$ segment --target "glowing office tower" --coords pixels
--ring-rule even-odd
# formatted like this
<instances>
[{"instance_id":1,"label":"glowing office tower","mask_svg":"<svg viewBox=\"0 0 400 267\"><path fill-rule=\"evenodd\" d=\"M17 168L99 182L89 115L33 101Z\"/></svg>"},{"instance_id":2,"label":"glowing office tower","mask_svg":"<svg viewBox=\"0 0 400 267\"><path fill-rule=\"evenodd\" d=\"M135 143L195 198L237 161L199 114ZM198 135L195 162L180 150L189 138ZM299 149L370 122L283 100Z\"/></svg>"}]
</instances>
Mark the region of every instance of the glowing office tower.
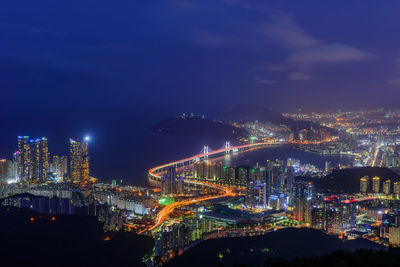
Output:
<instances>
[{"instance_id":1,"label":"glowing office tower","mask_svg":"<svg viewBox=\"0 0 400 267\"><path fill-rule=\"evenodd\" d=\"M30 177L31 169L31 155L29 141L29 136L18 136L18 143L17 160L17 164L18 168L17 177L20 181L28 181Z\"/></svg>"},{"instance_id":2,"label":"glowing office tower","mask_svg":"<svg viewBox=\"0 0 400 267\"><path fill-rule=\"evenodd\" d=\"M379 193L380 189L380 178L376 176L372 178L373 182L373 193Z\"/></svg>"},{"instance_id":3,"label":"glowing office tower","mask_svg":"<svg viewBox=\"0 0 400 267\"><path fill-rule=\"evenodd\" d=\"M389 195L391 192L391 180L386 180L383 184L383 193L387 195Z\"/></svg>"},{"instance_id":4,"label":"glowing office tower","mask_svg":"<svg viewBox=\"0 0 400 267\"><path fill-rule=\"evenodd\" d=\"M43 137L40 139L32 140L30 141L31 157L31 166L30 181L35 182L44 182L48 180L49 164L49 158L48 145L47 138Z\"/></svg>"},{"instance_id":5,"label":"glowing office tower","mask_svg":"<svg viewBox=\"0 0 400 267\"><path fill-rule=\"evenodd\" d=\"M87 181L89 178L89 159L88 144L87 142L83 142L77 139L70 139L70 170L71 180L80 182L83 181Z\"/></svg>"},{"instance_id":6,"label":"glowing office tower","mask_svg":"<svg viewBox=\"0 0 400 267\"><path fill-rule=\"evenodd\" d=\"M362 193L366 193L368 192L369 182L369 177L367 176L365 176L360 179L360 192Z\"/></svg>"}]
</instances>

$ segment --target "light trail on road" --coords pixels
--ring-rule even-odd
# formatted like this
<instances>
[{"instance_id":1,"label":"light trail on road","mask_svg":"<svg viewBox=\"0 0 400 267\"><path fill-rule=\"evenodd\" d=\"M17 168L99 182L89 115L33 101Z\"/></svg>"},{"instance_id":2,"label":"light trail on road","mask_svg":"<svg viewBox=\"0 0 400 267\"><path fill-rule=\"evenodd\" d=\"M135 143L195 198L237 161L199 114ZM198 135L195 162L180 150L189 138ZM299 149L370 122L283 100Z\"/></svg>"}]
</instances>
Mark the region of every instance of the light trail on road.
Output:
<instances>
[{"instance_id":1,"label":"light trail on road","mask_svg":"<svg viewBox=\"0 0 400 267\"><path fill-rule=\"evenodd\" d=\"M234 196L231 189L240 189L235 186L224 186L206 182L194 181L186 179L183 182L206 186L222 191L220 195L214 195L197 198L191 200L187 200L174 203L168 205L163 208L157 215L154 225L137 233L140 234L157 229L165 220L169 214L173 212L176 208L200 202L208 200L230 196ZM158 173L159 170L170 166L173 166L197 159L206 157L222 153L227 151L226 147L221 149L215 150L205 154L203 153L190 157L179 160L155 167L149 170L149 175L155 178L161 179L162 175L162 172ZM290 141L292 142L270 142L254 143L243 145L230 147L228 151L232 151L249 148L261 148L266 146L270 146L288 144L316 144L333 141L331 139L327 139L322 141L308 142Z\"/></svg>"},{"instance_id":2,"label":"light trail on road","mask_svg":"<svg viewBox=\"0 0 400 267\"><path fill-rule=\"evenodd\" d=\"M182 201L170 204L164 207L158 214L155 221L155 224L152 226L137 233L139 233L139 234L157 229L165 220L169 214L173 212L176 208L196 203L213 199L225 197L229 196L233 196L232 190L228 187L204 182L195 182L190 181L190 183L194 183L195 184L208 186L222 191L224 193L220 195L215 195L202 197L195 199Z\"/></svg>"}]
</instances>

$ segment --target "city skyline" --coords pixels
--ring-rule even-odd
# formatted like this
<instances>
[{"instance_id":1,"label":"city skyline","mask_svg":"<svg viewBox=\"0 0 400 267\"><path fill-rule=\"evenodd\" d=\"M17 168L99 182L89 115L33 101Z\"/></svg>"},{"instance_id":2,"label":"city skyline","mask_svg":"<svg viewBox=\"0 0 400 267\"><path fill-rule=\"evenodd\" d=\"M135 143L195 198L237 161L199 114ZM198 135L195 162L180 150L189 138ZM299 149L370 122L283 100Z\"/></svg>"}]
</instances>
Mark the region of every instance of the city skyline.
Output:
<instances>
[{"instance_id":1,"label":"city skyline","mask_svg":"<svg viewBox=\"0 0 400 267\"><path fill-rule=\"evenodd\" d=\"M399 0L326 1L204 0L136 1L77 0L65 1L39 0L19 0L5 2L0 10L0 78L1 82L0 183L0 251L2 266L130 266L157 267L182 266L360 266L395 266L400 257L400 42Z\"/></svg>"}]
</instances>

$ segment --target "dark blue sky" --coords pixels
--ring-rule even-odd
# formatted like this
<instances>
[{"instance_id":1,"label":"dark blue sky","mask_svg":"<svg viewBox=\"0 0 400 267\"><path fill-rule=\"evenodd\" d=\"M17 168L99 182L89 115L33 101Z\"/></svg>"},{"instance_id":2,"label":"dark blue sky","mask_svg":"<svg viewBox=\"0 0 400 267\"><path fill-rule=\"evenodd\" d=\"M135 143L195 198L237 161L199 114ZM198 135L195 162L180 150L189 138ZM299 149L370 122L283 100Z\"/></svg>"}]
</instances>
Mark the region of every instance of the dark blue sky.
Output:
<instances>
[{"instance_id":1,"label":"dark blue sky","mask_svg":"<svg viewBox=\"0 0 400 267\"><path fill-rule=\"evenodd\" d=\"M396 0L378 1L369 0L359 1L336 0L332 1L265 1L217 0L134 1L76 0L64 1L42 0L16 0L3 3L0 13L0 75L2 127L0 137L0 156L6 156L15 148L15 134L45 135L57 140L56 147L69 136L81 136L87 132L96 133L109 145L112 137L128 138L129 134L140 131L158 119L185 111L201 112L211 116L220 109L242 103L270 106L282 111L300 107L310 108L367 107L398 100L400 95L400 23L398 13L400 2ZM120 151L124 147L118 139L113 146ZM113 171L104 169L108 176ZM97 165L105 165L103 159ZM108 147L101 151L111 151Z\"/></svg>"}]
</instances>

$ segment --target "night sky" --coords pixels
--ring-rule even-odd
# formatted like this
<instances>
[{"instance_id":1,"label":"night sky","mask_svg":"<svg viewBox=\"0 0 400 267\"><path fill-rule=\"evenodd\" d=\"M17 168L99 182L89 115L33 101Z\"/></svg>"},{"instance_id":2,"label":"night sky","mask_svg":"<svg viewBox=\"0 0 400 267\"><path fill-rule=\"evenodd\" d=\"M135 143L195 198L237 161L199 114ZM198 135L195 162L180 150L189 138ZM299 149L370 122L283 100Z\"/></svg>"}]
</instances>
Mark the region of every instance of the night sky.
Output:
<instances>
[{"instance_id":1,"label":"night sky","mask_svg":"<svg viewBox=\"0 0 400 267\"><path fill-rule=\"evenodd\" d=\"M0 157L8 157L16 148L16 135L49 136L51 150L59 154L66 150L66 140L70 137L79 137L89 133L96 138L92 148L103 155L121 153L122 157L116 160L100 155L94 163L97 172L109 177L118 167L125 166L118 174L123 176L130 171L122 159L127 157L127 147L132 148L141 134L155 121L184 112L202 113L215 117L219 110L239 104L250 104L274 108L281 111L291 110L301 107L305 109L375 107L396 102L400 97L400 2L396 0L377 1L373 0L355 1L342 0L328 1L264 1L218 0L185 1L83 0L58 1L50 0L15 0L3 2L0 11L0 70L1 106Z\"/></svg>"}]
</instances>

